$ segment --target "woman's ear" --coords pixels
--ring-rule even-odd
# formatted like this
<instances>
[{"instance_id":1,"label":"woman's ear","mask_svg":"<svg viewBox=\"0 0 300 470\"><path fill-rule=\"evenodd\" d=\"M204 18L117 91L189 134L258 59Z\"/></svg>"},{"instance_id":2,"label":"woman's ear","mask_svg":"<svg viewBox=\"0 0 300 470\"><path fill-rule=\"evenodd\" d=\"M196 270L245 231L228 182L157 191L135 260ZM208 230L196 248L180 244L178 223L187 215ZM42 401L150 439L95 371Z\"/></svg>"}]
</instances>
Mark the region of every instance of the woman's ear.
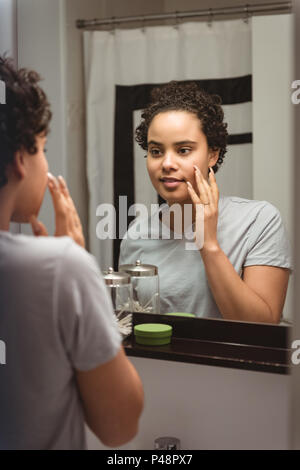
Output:
<instances>
[{"instance_id":1,"label":"woman's ear","mask_svg":"<svg viewBox=\"0 0 300 470\"><path fill-rule=\"evenodd\" d=\"M209 162L209 167L213 167L217 162L219 157L220 149L216 150L212 150L210 151Z\"/></svg>"},{"instance_id":2,"label":"woman's ear","mask_svg":"<svg viewBox=\"0 0 300 470\"><path fill-rule=\"evenodd\" d=\"M24 152L21 151L21 150L17 150L19 151L15 152L11 170L15 177L19 179L23 179L24 178L26 173Z\"/></svg>"}]
</instances>

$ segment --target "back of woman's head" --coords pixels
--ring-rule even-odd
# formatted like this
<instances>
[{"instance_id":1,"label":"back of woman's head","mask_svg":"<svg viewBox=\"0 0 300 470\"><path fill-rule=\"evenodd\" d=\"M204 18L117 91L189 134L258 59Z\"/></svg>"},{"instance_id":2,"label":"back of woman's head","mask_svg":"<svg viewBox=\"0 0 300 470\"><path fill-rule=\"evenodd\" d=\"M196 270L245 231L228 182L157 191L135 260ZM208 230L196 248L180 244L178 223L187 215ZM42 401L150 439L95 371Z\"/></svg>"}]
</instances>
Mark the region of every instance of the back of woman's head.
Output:
<instances>
[{"instance_id":1,"label":"back of woman's head","mask_svg":"<svg viewBox=\"0 0 300 470\"><path fill-rule=\"evenodd\" d=\"M40 134L47 134L49 131L49 123L51 119L51 115L50 106L45 93L38 84L41 78L36 72L23 68L19 70L15 68L11 59L0 56L0 79L5 85L5 104L0 104L0 188L7 183L6 171L8 166L13 162L15 152L22 149L26 151L30 154L36 153L36 136Z\"/></svg>"}]
</instances>

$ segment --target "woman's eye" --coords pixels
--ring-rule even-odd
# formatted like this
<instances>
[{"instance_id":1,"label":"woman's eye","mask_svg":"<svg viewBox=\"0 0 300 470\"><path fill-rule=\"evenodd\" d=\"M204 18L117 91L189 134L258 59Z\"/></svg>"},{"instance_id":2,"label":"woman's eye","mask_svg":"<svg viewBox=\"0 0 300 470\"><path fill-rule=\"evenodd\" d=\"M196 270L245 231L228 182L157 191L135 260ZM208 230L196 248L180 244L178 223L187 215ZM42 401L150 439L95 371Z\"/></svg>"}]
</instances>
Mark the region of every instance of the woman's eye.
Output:
<instances>
[{"instance_id":1,"label":"woman's eye","mask_svg":"<svg viewBox=\"0 0 300 470\"><path fill-rule=\"evenodd\" d=\"M161 151L162 150L153 148L149 150L150 154L155 157L159 156L161 155Z\"/></svg>"},{"instance_id":2,"label":"woman's eye","mask_svg":"<svg viewBox=\"0 0 300 470\"><path fill-rule=\"evenodd\" d=\"M189 153L191 149L189 148L180 148L179 151L180 154L184 155Z\"/></svg>"},{"instance_id":3,"label":"woman's eye","mask_svg":"<svg viewBox=\"0 0 300 470\"><path fill-rule=\"evenodd\" d=\"M47 153L48 149L46 148L44 148L44 153Z\"/></svg>"}]
</instances>

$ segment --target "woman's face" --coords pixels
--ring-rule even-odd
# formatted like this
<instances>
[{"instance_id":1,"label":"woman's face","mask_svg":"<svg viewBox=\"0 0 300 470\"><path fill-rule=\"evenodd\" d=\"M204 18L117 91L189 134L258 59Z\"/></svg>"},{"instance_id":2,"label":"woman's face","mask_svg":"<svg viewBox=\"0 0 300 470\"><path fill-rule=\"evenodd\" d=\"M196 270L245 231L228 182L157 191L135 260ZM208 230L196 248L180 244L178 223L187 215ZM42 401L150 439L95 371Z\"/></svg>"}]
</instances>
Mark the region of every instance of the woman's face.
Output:
<instances>
[{"instance_id":1,"label":"woman's face","mask_svg":"<svg viewBox=\"0 0 300 470\"><path fill-rule=\"evenodd\" d=\"M213 151L208 148L207 139L201 128L201 123L198 117L193 113L186 111L168 111L160 113L153 118L148 130L148 142L147 165L148 172L153 186L163 199L167 201L169 205L175 203L183 204L191 202L186 183L188 180L196 190L196 186L194 172L194 164L199 167L204 177L207 178L208 168L214 166L218 159L218 151Z\"/></svg>"},{"instance_id":2,"label":"woman's face","mask_svg":"<svg viewBox=\"0 0 300 470\"><path fill-rule=\"evenodd\" d=\"M22 223L27 222L30 216L33 215L37 216L39 212L44 196L47 185L48 177L48 165L44 151L45 145L47 138L43 135L36 136L36 142L37 152L32 155L26 152L23 152L24 177L20 185L18 193L17 201L12 218L13 221Z\"/></svg>"}]
</instances>

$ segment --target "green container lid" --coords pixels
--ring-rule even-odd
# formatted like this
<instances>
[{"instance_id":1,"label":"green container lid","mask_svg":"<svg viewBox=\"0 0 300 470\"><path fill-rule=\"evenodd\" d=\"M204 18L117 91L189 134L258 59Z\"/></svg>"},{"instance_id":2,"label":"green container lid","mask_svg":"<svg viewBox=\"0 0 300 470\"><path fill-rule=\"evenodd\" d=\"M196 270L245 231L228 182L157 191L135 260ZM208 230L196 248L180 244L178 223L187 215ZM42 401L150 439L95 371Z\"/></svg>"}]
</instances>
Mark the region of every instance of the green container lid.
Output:
<instances>
[{"instance_id":1,"label":"green container lid","mask_svg":"<svg viewBox=\"0 0 300 470\"><path fill-rule=\"evenodd\" d=\"M152 323L146 323L144 324L139 324L134 327L134 332L137 343L145 345L162 345L171 343L172 330L172 326L164 324Z\"/></svg>"},{"instance_id":2,"label":"green container lid","mask_svg":"<svg viewBox=\"0 0 300 470\"><path fill-rule=\"evenodd\" d=\"M156 323L146 323L142 324L139 324L134 327L134 331L135 335L156 338L158 338L172 335L172 326L164 324Z\"/></svg>"},{"instance_id":3,"label":"green container lid","mask_svg":"<svg viewBox=\"0 0 300 470\"><path fill-rule=\"evenodd\" d=\"M166 315L180 316L185 317L196 317L196 315L191 313L186 313L176 312L174 313L166 313Z\"/></svg>"}]
</instances>

